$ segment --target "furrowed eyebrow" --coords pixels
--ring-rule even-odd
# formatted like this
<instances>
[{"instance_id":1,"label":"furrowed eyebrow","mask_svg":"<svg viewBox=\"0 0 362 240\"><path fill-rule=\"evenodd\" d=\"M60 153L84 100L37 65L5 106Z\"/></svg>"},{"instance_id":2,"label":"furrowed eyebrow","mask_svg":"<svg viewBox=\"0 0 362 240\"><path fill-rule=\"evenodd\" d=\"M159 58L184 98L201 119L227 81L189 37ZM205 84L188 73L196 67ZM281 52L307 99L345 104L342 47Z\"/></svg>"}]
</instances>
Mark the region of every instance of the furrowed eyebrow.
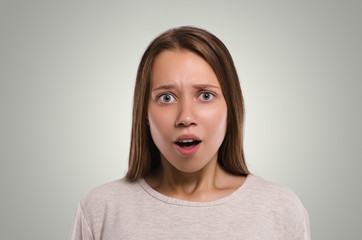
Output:
<instances>
[{"instance_id":1,"label":"furrowed eyebrow","mask_svg":"<svg viewBox=\"0 0 362 240\"><path fill-rule=\"evenodd\" d=\"M196 84L198 85L193 85L193 87L199 90L211 88L218 89L220 89L220 87L214 85L208 84ZM168 90L176 88L174 87L176 86L169 84L171 85L164 85L157 87L151 90L153 91L164 90Z\"/></svg>"},{"instance_id":2,"label":"furrowed eyebrow","mask_svg":"<svg viewBox=\"0 0 362 240\"><path fill-rule=\"evenodd\" d=\"M174 87L174 85L162 85L162 86L152 89L152 91L165 90L173 89Z\"/></svg>"},{"instance_id":3,"label":"furrowed eyebrow","mask_svg":"<svg viewBox=\"0 0 362 240\"><path fill-rule=\"evenodd\" d=\"M201 89L199 90L210 88L220 89L220 87L214 85L208 84L200 84L192 86L197 89Z\"/></svg>"}]
</instances>

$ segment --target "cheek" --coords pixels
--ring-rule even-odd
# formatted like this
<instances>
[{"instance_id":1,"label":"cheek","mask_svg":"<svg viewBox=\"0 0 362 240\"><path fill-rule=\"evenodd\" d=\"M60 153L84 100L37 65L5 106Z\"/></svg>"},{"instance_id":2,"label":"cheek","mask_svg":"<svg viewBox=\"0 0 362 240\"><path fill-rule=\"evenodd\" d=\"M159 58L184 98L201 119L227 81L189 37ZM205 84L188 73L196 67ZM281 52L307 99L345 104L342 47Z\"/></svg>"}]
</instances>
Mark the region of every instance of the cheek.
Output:
<instances>
[{"instance_id":1,"label":"cheek","mask_svg":"<svg viewBox=\"0 0 362 240\"><path fill-rule=\"evenodd\" d=\"M170 115L166 114L165 111L161 111L160 109L149 107L148 114L148 118L151 135L153 140L156 144L166 139L167 139L167 134L168 130L170 127L170 119L171 119Z\"/></svg>"},{"instance_id":2,"label":"cheek","mask_svg":"<svg viewBox=\"0 0 362 240\"><path fill-rule=\"evenodd\" d=\"M205 141L207 138L209 144L211 144L210 147L215 148L219 148L223 141L225 137L227 125L227 115L226 104L225 106L221 105L222 106L211 107L211 108L200 111L200 115L199 115L202 120L206 135L205 136Z\"/></svg>"},{"instance_id":3,"label":"cheek","mask_svg":"<svg viewBox=\"0 0 362 240\"><path fill-rule=\"evenodd\" d=\"M222 104L220 104L221 105L207 107L200 110L199 113L200 118L203 120L203 124L207 129L211 129L214 131L210 131L220 134L225 134L227 122L227 112L226 105Z\"/></svg>"}]
</instances>

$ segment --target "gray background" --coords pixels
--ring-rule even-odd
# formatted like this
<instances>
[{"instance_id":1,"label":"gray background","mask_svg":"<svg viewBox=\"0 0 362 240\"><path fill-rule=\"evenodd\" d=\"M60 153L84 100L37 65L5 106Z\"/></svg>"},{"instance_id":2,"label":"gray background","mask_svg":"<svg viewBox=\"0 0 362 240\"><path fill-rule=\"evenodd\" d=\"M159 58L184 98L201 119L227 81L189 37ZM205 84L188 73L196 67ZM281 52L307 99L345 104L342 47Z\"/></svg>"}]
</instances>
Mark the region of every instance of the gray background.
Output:
<instances>
[{"instance_id":1,"label":"gray background","mask_svg":"<svg viewBox=\"0 0 362 240\"><path fill-rule=\"evenodd\" d=\"M248 166L253 173L290 188L295 191L309 212L313 239L361 239L361 159L362 85L361 81L362 3L356 1L141 1L0 1L0 106L1 110L0 141L0 174L1 180L0 239L68 239L77 203L89 190L98 185L122 177L127 169L133 87L138 63L145 48L154 37L169 28L184 25L194 25L211 31L225 43L233 57L240 77L246 104L246 154Z\"/></svg>"}]
</instances>

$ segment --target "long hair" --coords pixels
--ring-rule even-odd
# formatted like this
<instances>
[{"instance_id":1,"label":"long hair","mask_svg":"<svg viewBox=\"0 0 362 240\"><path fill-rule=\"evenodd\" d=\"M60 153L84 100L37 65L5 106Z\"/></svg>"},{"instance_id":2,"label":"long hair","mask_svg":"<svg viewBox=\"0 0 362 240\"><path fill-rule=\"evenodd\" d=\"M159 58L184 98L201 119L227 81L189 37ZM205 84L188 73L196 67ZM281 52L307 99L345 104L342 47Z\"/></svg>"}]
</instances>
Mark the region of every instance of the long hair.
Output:
<instances>
[{"instance_id":1,"label":"long hair","mask_svg":"<svg viewBox=\"0 0 362 240\"><path fill-rule=\"evenodd\" d=\"M244 108L244 103L239 80L231 55L223 43L215 36L207 31L199 28L186 26L168 30L153 40L148 47L143 55L138 68L134 92L133 107L133 114L129 161L129 167L126 177L131 180L147 176L160 166L160 153L152 139L147 121L148 104L150 91L151 73L153 64L157 56L164 51L181 50L186 50L194 52L204 59L211 67L216 75L222 90L227 106L227 127L225 137L218 151L218 162L223 169L232 174L237 175L247 175L250 173L245 162L243 146Z\"/></svg>"}]
</instances>

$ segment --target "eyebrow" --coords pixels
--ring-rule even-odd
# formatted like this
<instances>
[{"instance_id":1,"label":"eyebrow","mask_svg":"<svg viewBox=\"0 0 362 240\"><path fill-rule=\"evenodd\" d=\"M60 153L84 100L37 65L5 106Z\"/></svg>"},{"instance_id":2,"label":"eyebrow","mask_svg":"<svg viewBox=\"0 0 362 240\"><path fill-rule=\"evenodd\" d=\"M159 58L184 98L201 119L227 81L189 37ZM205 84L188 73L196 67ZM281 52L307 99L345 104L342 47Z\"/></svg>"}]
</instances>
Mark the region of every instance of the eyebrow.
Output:
<instances>
[{"instance_id":1,"label":"eyebrow","mask_svg":"<svg viewBox=\"0 0 362 240\"><path fill-rule=\"evenodd\" d=\"M204 89L211 88L220 89L220 87L210 84L197 84L192 87L199 89Z\"/></svg>"},{"instance_id":2,"label":"eyebrow","mask_svg":"<svg viewBox=\"0 0 362 240\"><path fill-rule=\"evenodd\" d=\"M197 89L204 89L211 88L220 89L220 87L214 85L208 84L196 84L192 86ZM175 86L171 84L167 84L169 85L163 85L156 88L152 89L152 91L164 90L168 90L176 88L175 87Z\"/></svg>"}]
</instances>

